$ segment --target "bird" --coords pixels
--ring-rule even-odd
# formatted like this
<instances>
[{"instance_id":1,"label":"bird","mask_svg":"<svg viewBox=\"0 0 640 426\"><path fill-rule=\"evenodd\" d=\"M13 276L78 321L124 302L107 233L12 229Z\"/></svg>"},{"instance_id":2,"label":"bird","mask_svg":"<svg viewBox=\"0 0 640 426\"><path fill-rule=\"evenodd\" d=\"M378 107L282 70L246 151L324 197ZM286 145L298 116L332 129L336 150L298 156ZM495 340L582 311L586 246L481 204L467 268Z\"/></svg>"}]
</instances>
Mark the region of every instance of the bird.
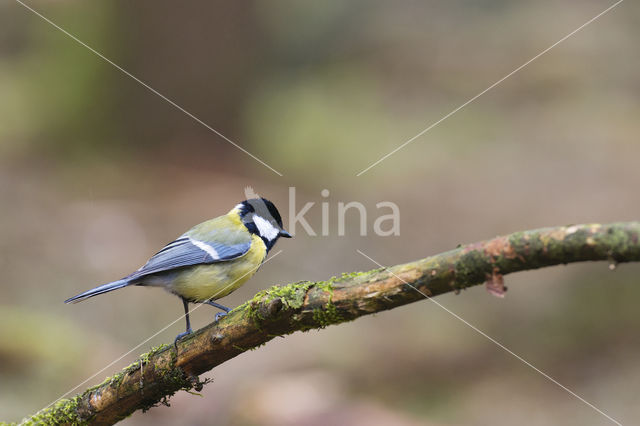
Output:
<instances>
[{"instance_id":1,"label":"bird","mask_svg":"<svg viewBox=\"0 0 640 426\"><path fill-rule=\"evenodd\" d=\"M189 303L205 303L223 311L216 314L215 322L228 313L231 309L215 302L236 290L252 277L280 237L289 238L293 237L283 227L281 216L274 204L265 198L260 197L244 200L238 204L226 214L206 221L193 227L179 237L165 246L148 260L141 268L121 279L94 288L67 299L64 303L76 303L98 295L129 286L140 286L161 287L182 299L186 320L186 331L177 335L174 341L176 348L179 340L192 333L189 315Z\"/></svg>"}]
</instances>

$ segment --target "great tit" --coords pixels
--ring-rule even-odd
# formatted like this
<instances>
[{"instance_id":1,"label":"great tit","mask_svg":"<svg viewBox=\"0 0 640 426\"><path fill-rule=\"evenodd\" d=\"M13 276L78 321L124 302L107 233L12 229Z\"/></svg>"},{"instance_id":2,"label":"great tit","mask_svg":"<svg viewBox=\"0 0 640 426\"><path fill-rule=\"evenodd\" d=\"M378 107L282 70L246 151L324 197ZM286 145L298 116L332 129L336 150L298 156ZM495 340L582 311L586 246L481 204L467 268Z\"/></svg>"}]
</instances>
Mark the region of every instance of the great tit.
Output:
<instances>
[{"instance_id":1,"label":"great tit","mask_svg":"<svg viewBox=\"0 0 640 426\"><path fill-rule=\"evenodd\" d=\"M216 321L231 310L213 301L229 294L244 284L256 271L265 259L267 254L280 237L291 238L291 236L283 227L281 216L273 203L263 198L253 198L239 203L225 215L204 222L193 227L154 255L144 266L122 279L92 289L68 299L64 303L76 303L91 297L131 285L162 287L181 298L184 306L186 321L186 331L175 338L174 345L182 337L192 333L189 316L189 303L205 303L225 311L215 315Z\"/></svg>"}]
</instances>

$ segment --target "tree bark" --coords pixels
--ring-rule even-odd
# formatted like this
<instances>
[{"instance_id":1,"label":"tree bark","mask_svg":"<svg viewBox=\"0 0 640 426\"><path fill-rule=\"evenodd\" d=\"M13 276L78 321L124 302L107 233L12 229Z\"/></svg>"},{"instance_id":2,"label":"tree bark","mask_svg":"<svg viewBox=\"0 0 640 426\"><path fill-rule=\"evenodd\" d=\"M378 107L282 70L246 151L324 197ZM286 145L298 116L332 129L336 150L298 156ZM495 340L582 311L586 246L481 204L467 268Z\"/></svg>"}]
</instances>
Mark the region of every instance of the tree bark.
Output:
<instances>
[{"instance_id":1,"label":"tree bark","mask_svg":"<svg viewBox=\"0 0 640 426\"><path fill-rule=\"evenodd\" d=\"M318 282L303 281L262 291L218 322L204 327L179 343L177 352L172 345L164 345L141 356L137 361L114 376L70 399L64 399L26 419L22 423L73 424L113 424L139 409L145 410L162 403L179 390L200 390L204 383L197 379L199 375L244 352L262 345L274 338L302 330L318 329L424 299L486 282L490 292L501 295L503 274L572 262L605 260L613 264L640 260L640 222L625 223L574 225L519 232L472 244L460 246L453 250L409 263L364 272L352 273Z\"/></svg>"}]
</instances>

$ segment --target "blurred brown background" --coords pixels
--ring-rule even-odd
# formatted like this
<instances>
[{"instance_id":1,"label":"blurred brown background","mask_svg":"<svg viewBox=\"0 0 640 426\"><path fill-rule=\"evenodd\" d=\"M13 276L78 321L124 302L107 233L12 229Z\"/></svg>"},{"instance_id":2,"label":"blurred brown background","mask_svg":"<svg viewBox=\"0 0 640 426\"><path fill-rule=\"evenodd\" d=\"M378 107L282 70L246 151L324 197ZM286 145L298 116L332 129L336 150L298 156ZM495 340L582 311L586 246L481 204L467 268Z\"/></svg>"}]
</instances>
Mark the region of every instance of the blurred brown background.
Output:
<instances>
[{"instance_id":1,"label":"blurred brown background","mask_svg":"<svg viewBox=\"0 0 640 426\"><path fill-rule=\"evenodd\" d=\"M36 1L28 4L285 175L279 177L12 0L0 3L0 419L14 422L37 411L182 314L180 300L158 289L130 288L67 307L63 299L133 271L163 245L195 223L224 213L240 200L247 185L276 202L288 222L288 186L296 187L298 205L316 202L307 218L319 232L322 200L330 202L330 237L310 237L299 228L295 239L278 242L283 253L263 267L253 280L221 303L234 307L267 286L376 267L354 250L359 249L385 265L404 262L505 233L544 226L639 219L640 148L639 5L627 1L361 177L355 174L612 4L605 1L374 1L130 2ZM326 330L295 334L240 356L205 375L214 379L200 397L181 392L171 399L171 406L135 414L121 424L395 424L399 425L554 424L599 425L609 421L430 302L425 301ZM639 265L619 265L612 273L605 263L565 266L507 276L509 291L504 301L490 296L481 286L437 300L624 424L640 417ZM354 214L344 237L337 237L337 202L360 201L369 209L368 230L379 213L374 204L387 200L398 204L402 213L400 237L360 237ZM96 384L154 345L170 342L184 328L181 321L88 383ZM192 314L197 328L209 323L215 311L206 306Z\"/></svg>"}]
</instances>

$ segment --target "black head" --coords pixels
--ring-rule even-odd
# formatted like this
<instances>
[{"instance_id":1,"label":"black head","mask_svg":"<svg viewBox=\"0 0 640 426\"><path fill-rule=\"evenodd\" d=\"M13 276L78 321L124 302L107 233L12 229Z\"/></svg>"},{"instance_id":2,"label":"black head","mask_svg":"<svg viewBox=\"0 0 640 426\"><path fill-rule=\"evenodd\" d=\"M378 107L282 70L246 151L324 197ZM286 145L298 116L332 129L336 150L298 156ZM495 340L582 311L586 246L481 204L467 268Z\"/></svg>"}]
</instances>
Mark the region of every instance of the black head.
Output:
<instances>
[{"instance_id":1,"label":"black head","mask_svg":"<svg viewBox=\"0 0 640 426\"><path fill-rule=\"evenodd\" d=\"M273 203L264 198L253 198L242 202L236 206L242 221L247 229L253 234L260 236L267 247L267 251L271 249L279 237L291 238L291 236L283 227L281 216Z\"/></svg>"}]
</instances>

